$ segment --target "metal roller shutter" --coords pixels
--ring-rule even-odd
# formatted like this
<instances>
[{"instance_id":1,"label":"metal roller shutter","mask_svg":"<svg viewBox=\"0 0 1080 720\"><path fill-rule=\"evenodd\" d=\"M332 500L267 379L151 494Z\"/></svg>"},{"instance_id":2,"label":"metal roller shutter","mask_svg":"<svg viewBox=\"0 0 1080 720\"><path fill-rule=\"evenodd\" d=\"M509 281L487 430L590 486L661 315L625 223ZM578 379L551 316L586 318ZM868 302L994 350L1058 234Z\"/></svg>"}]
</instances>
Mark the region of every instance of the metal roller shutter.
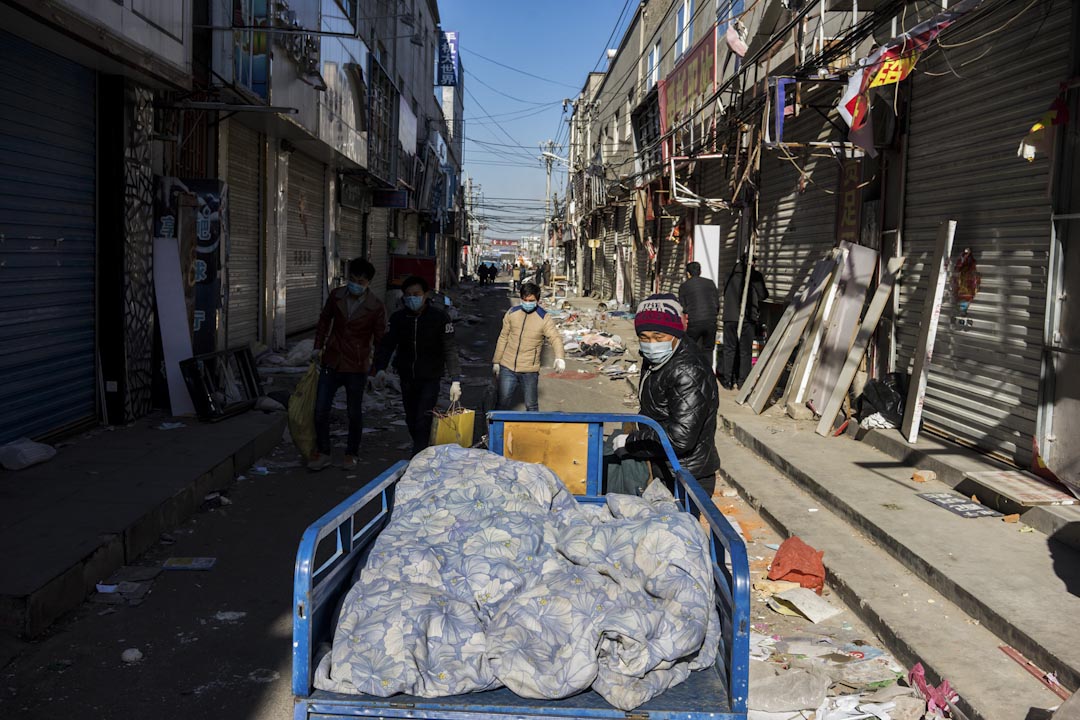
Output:
<instances>
[{"instance_id":1,"label":"metal roller shutter","mask_svg":"<svg viewBox=\"0 0 1080 720\"><path fill-rule=\"evenodd\" d=\"M620 207L620 228L619 239L620 265L622 277L623 294L622 301L634 305L637 301L634 287L633 246L633 232L632 228L633 206L629 205Z\"/></svg>"},{"instance_id":2,"label":"metal roller shutter","mask_svg":"<svg viewBox=\"0 0 1080 720\"><path fill-rule=\"evenodd\" d=\"M960 24L942 39L943 47L920 61L912 90L903 251L907 255L897 323L898 369L908 369L916 343L938 224L947 218L958 221L952 261L967 247L973 251L983 282L967 313L974 325L959 327L953 321L961 313L946 291L929 376L924 416L926 427L1025 465L1030 459L1031 441L1036 429L1050 240L1049 163L1043 156L1030 163L1017 157L1017 145L1058 93L1058 83L1068 75L1071 25L1069 0L1038 3L1012 31L996 35L989 55L983 42L962 44L1002 25L1020 10L1008 2ZM949 70L963 67L963 80Z\"/></svg>"},{"instance_id":3,"label":"metal roller shutter","mask_svg":"<svg viewBox=\"0 0 1080 720\"><path fill-rule=\"evenodd\" d=\"M721 318L722 314L723 293L724 283L739 256L738 235L738 210L733 211L725 209L713 210L704 207L700 214L704 223L719 226L720 246L717 254L718 275L716 282L721 295ZM707 198L730 200L727 188L729 179L724 172L724 164L718 160L703 161L704 175L701 180L699 194Z\"/></svg>"},{"instance_id":4,"label":"metal roller shutter","mask_svg":"<svg viewBox=\"0 0 1080 720\"><path fill-rule=\"evenodd\" d=\"M364 250L363 246L364 236L364 213L353 208L342 207L337 237L337 246L338 258L341 263L347 263L352 259L362 257Z\"/></svg>"},{"instance_id":5,"label":"metal roller shutter","mask_svg":"<svg viewBox=\"0 0 1080 720\"><path fill-rule=\"evenodd\" d=\"M784 150L762 148L762 154L758 214L758 242L754 258L765 279L771 298L777 301L785 300L794 287L805 275L814 262L835 245L836 191L838 179L838 161L827 148L790 149L791 159L785 157ZM788 122L784 132L785 140L793 143L813 141L825 142L838 139L835 128L817 113L806 107L799 117ZM801 184L799 167L805 171L808 178ZM814 104L827 104L832 101L816 98Z\"/></svg>"},{"instance_id":6,"label":"metal roller shutter","mask_svg":"<svg viewBox=\"0 0 1080 720\"><path fill-rule=\"evenodd\" d=\"M616 232L613 219L605 227L601 249L603 259L601 265L603 269L601 299L605 301L612 299L614 295L614 289L616 262Z\"/></svg>"},{"instance_id":7,"label":"metal roller shutter","mask_svg":"<svg viewBox=\"0 0 1080 720\"><path fill-rule=\"evenodd\" d=\"M678 289L685 277L686 252L684 241L676 242L671 235L676 219L669 216L663 216L660 221L659 250L659 291L665 293L678 293Z\"/></svg>"},{"instance_id":8,"label":"metal roller shutter","mask_svg":"<svg viewBox=\"0 0 1080 720\"><path fill-rule=\"evenodd\" d=\"M384 208L373 208L370 213L369 224L369 235L367 255L375 268L375 276L371 284L371 288L378 298L385 300L389 270L389 224L391 211Z\"/></svg>"},{"instance_id":9,"label":"metal roller shutter","mask_svg":"<svg viewBox=\"0 0 1080 720\"><path fill-rule=\"evenodd\" d=\"M324 166L318 161L295 151L289 159L286 283L286 333L291 334L308 330L317 324L323 296L325 183Z\"/></svg>"},{"instance_id":10,"label":"metal roller shutter","mask_svg":"<svg viewBox=\"0 0 1080 720\"><path fill-rule=\"evenodd\" d=\"M0 31L0 145L4 159L0 166L0 334L0 444L24 436L37 437L96 418L95 303L96 74L92 71Z\"/></svg>"},{"instance_id":11,"label":"metal roller shutter","mask_svg":"<svg viewBox=\"0 0 1080 720\"><path fill-rule=\"evenodd\" d=\"M259 312L261 301L260 262L263 224L262 219L263 137L235 120L229 123L228 150L229 224L228 288L227 347L242 346L259 340Z\"/></svg>"}]
</instances>

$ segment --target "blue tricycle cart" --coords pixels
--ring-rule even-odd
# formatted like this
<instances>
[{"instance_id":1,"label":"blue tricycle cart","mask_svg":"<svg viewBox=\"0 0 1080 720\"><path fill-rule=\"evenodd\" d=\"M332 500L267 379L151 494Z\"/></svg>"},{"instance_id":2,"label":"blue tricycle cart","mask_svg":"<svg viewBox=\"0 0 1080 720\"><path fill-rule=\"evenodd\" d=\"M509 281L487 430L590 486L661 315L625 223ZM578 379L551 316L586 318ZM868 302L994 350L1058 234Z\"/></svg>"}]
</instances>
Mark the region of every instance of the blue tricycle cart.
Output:
<instances>
[{"instance_id":1,"label":"blue tricycle cart","mask_svg":"<svg viewBox=\"0 0 1080 720\"><path fill-rule=\"evenodd\" d=\"M691 475L681 467L663 430L652 420L640 415L496 412L489 415L489 451L519 459L525 446L558 473L558 467L581 467L581 486L566 482L581 502L604 502L604 423L634 422L654 428L660 436L675 483L675 497L684 510L702 515L709 526L717 604L723 628L715 667L692 673L688 679L629 713L614 708L592 690L560 700L538 700L519 697L506 688L434 699L402 695L388 697L336 694L312 688L316 646L331 642L339 600L348 590L356 569L392 512L395 486L409 464L398 462L311 525L304 534L298 550L294 578L292 687L295 698L294 720L329 720L360 717L456 720L559 718L598 718L650 720L745 720L747 713L749 646L749 572L745 543ZM581 441L576 449L554 430L571 425Z\"/></svg>"}]
</instances>

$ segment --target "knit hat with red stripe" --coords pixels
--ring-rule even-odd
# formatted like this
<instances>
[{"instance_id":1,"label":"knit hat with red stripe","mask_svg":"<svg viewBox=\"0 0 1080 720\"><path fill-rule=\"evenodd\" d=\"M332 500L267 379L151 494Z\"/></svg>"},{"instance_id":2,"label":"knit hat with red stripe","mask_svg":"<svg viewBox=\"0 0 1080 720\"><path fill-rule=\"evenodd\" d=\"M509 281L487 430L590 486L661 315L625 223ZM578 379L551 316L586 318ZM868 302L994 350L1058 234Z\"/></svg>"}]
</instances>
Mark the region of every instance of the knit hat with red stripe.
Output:
<instances>
[{"instance_id":1,"label":"knit hat with red stripe","mask_svg":"<svg viewBox=\"0 0 1080 720\"><path fill-rule=\"evenodd\" d=\"M635 317L635 332L639 334L643 332L654 331L662 332L680 338L684 336L683 309L675 295L669 293L653 294L639 304Z\"/></svg>"}]
</instances>

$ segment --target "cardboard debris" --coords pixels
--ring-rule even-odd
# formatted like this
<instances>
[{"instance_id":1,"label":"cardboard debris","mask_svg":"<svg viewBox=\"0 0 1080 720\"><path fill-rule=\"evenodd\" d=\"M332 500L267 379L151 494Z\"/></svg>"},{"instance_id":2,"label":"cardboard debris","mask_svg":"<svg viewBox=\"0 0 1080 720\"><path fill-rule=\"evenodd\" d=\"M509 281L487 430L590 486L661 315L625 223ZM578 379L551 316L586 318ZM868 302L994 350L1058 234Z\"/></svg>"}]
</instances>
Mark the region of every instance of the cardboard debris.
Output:
<instances>
[{"instance_id":1,"label":"cardboard debris","mask_svg":"<svg viewBox=\"0 0 1080 720\"><path fill-rule=\"evenodd\" d=\"M770 596L778 594L801 587L797 582L778 580L770 580L762 578L753 582L753 589L757 591Z\"/></svg>"},{"instance_id":2,"label":"cardboard debris","mask_svg":"<svg viewBox=\"0 0 1080 720\"><path fill-rule=\"evenodd\" d=\"M1019 521L1020 515L1017 513L1006 515L1002 517L1002 521L1008 523L1016 523Z\"/></svg>"},{"instance_id":3,"label":"cardboard debris","mask_svg":"<svg viewBox=\"0 0 1080 720\"><path fill-rule=\"evenodd\" d=\"M784 614L790 614L784 610L789 608L816 624L839 614L841 610L811 590L799 587L774 595L769 601L769 607Z\"/></svg>"}]
</instances>

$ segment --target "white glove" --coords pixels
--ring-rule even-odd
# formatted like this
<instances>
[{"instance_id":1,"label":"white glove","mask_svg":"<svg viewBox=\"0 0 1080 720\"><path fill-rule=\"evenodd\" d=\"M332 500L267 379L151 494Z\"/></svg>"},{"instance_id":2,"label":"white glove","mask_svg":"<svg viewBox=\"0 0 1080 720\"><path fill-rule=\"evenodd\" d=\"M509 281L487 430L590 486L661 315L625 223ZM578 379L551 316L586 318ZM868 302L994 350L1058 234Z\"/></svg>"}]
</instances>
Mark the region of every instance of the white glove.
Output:
<instances>
[{"instance_id":1,"label":"white glove","mask_svg":"<svg viewBox=\"0 0 1080 720\"><path fill-rule=\"evenodd\" d=\"M555 371L560 373L565 371L566 367L565 360L559 358L554 361L554 367Z\"/></svg>"},{"instance_id":2,"label":"white glove","mask_svg":"<svg viewBox=\"0 0 1080 720\"><path fill-rule=\"evenodd\" d=\"M374 387L380 390L384 388L386 383L386 379L387 375L385 370L379 370L375 375L373 381Z\"/></svg>"},{"instance_id":3,"label":"white glove","mask_svg":"<svg viewBox=\"0 0 1080 720\"><path fill-rule=\"evenodd\" d=\"M456 403L460 399L461 395L461 389L460 382L454 380L451 384L449 392L449 398L451 403Z\"/></svg>"},{"instance_id":4,"label":"white glove","mask_svg":"<svg viewBox=\"0 0 1080 720\"><path fill-rule=\"evenodd\" d=\"M627 443L628 435L624 434L619 434L612 437L612 444L613 450L617 451L623 449Z\"/></svg>"},{"instance_id":5,"label":"white glove","mask_svg":"<svg viewBox=\"0 0 1080 720\"><path fill-rule=\"evenodd\" d=\"M493 364L493 373L495 377L499 377L500 366L497 362L496 364Z\"/></svg>"}]
</instances>

